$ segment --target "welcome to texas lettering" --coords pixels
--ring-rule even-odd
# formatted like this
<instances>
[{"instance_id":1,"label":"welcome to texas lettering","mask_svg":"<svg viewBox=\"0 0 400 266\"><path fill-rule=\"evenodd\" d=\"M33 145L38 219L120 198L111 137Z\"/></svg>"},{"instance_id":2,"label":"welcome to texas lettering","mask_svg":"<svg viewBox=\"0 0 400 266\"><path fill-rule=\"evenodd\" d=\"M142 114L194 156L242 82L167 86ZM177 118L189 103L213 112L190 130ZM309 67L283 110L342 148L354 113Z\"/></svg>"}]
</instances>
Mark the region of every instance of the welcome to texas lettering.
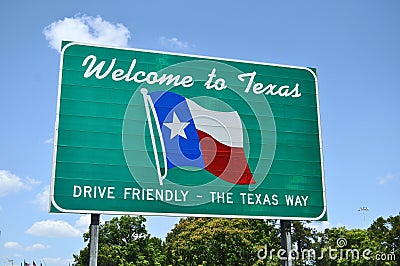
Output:
<instances>
[{"instance_id":1,"label":"welcome to texas lettering","mask_svg":"<svg viewBox=\"0 0 400 266\"><path fill-rule=\"evenodd\" d=\"M194 82L192 76L188 75L160 74L153 71L147 73L142 70L135 71L137 59L132 59L129 69L125 70L120 68L115 68L117 58L113 58L106 68L106 60L98 61L96 55L89 55L82 61L82 66L87 68L84 73L84 78L89 78L94 75L98 79L100 80L105 78L111 74L112 79L117 82L122 81L129 82L152 84L180 86L187 88L193 86ZM251 92L255 94L262 94L274 96L299 98L301 95L299 83L297 83L292 87L286 84L280 85L271 83L265 84L259 82L255 83L257 74L254 70L253 72L238 74L237 79L245 85L244 92L247 93ZM206 89L225 90L228 86L224 78L216 78L216 68L213 68L211 72L208 75L208 79L204 85Z\"/></svg>"}]
</instances>

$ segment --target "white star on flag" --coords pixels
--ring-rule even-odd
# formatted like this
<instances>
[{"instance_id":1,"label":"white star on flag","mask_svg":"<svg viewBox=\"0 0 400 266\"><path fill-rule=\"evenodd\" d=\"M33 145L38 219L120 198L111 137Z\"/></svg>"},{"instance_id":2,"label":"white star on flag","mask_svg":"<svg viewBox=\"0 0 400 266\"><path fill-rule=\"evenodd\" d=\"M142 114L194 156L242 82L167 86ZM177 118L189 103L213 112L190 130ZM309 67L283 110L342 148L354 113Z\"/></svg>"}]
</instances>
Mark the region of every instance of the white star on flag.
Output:
<instances>
[{"instance_id":1,"label":"white star on flag","mask_svg":"<svg viewBox=\"0 0 400 266\"><path fill-rule=\"evenodd\" d=\"M171 139L178 135L186 139L188 139L184 130L189 124L189 122L181 122L175 112L173 114L173 121L169 123L165 123L163 124L171 130L170 139Z\"/></svg>"}]
</instances>

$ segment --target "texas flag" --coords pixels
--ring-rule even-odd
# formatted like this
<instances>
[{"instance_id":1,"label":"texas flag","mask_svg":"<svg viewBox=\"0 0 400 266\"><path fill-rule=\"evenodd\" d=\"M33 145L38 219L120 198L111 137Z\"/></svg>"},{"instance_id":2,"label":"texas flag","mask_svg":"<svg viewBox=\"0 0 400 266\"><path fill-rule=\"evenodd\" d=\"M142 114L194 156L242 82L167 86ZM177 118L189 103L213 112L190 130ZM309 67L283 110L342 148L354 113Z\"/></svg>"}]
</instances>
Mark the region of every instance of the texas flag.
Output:
<instances>
[{"instance_id":1,"label":"texas flag","mask_svg":"<svg viewBox=\"0 0 400 266\"><path fill-rule=\"evenodd\" d=\"M167 91L159 91L148 93L146 89L141 90L144 98L155 157L156 161L160 184L162 185L169 169L176 167L181 167L190 166L206 170L216 176L228 182L243 185L255 183L244 153L243 141L242 123L237 111L227 112L222 112L209 110L202 107L193 101L178 94ZM164 174L161 170L160 163L157 155L154 131L155 129L159 133L165 168ZM151 117L154 117L156 128L153 128Z\"/></svg>"}]
</instances>

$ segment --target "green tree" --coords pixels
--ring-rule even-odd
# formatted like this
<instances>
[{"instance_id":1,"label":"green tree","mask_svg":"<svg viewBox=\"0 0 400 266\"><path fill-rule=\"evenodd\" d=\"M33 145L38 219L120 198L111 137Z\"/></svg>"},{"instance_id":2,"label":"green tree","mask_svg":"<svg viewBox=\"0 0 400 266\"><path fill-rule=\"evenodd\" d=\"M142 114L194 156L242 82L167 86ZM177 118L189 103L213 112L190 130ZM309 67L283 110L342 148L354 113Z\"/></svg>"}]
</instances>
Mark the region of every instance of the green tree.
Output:
<instances>
[{"instance_id":1,"label":"green tree","mask_svg":"<svg viewBox=\"0 0 400 266\"><path fill-rule=\"evenodd\" d=\"M344 227L334 228L327 229L322 233L318 233L320 239L313 244L318 258L308 265L333 266L348 266L359 265L366 266L395 265L394 262L386 261L378 261L375 259L375 255L383 252L382 247L370 231L362 229L347 229Z\"/></svg>"},{"instance_id":2,"label":"green tree","mask_svg":"<svg viewBox=\"0 0 400 266\"><path fill-rule=\"evenodd\" d=\"M165 256L163 250L163 244L161 239L149 236L144 224L146 220L143 216L127 216L116 217L100 225L99 230L99 238L98 265L117 266L121 265L125 266L136 265L165 265ZM89 257L89 243L84 249L80 251L79 255L74 255L76 265L88 265ZM90 232L86 232L83 236L85 242L89 242L90 236Z\"/></svg>"},{"instance_id":3,"label":"green tree","mask_svg":"<svg viewBox=\"0 0 400 266\"><path fill-rule=\"evenodd\" d=\"M396 216L391 216L385 220L383 217L380 217L375 221L372 224L368 229L370 235L380 246L380 250L382 254L394 254L394 256L396 263L393 262L393 265L400 265L400 213Z\"/></svg>"},{"instance_id":4,"label":"green tree","mask_svg":"<svg viewBox=\"0 0 400 266\"><path fill-rule=\"evenodd\" d=\"M293 261L293 265L305 265L305 263L308 263L308 259L306 255L302 256L303 253L308 254L303 251L307 251L313 249L313 243L317 240L316 236L317 232L316 230L308 226L312 222L308 221L292 221L292 232L291 239L293 248L297 251L297 258Z\"/></svg>"},{"instance_id":5,"label":"green tree","mask_svg":"<svg viewBox=\"0 0 400 266\"><path fill-rule=\"evenodd\" d=\"M179 221L179 222L166 237L166 245L167 263L170 265L276 265L277 259L273 262L266 260L259 260L256 252L267 245L268 249L279 249L279 245L278 230L273 221L266 222L262 220L248 219L201 218L186 218Z\"/></svg>"}]
</instances>

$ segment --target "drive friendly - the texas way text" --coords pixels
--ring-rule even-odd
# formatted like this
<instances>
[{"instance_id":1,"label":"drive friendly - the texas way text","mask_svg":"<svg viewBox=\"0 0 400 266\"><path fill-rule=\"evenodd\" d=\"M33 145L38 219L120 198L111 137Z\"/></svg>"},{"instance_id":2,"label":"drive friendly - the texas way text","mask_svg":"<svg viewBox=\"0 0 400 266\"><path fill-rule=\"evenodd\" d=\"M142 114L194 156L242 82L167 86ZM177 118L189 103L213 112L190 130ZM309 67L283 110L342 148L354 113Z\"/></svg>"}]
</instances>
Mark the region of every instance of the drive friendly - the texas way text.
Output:
<instances>
[{"instance_id":1,"label":"drive friendly - the texas way text","mask_svg":"<svg viewBox=\"0 0 400 266\"><path fill-rule=\"evenodd\" d=\"M280 201L284 202L287 206L306 207L309 197L308 195L300 195L286 194L280 197L276 194L251 193L243 192L236 193L230 192L224 192L208 191L203 194L191 193L187 190L163 189L155 189L151 188L143 189L126 187L121 191L116 192L116 188L112 186L87 186L73 185L73 198L100 199L104 199L113 200L117 198L123 198L124 200L143 201L159 201L175 203L188 201L190 197L197 198L207 197L209 203L218 204L232 204L237 203L245 205L253 205L276 206L280 204Z\"/></svg>"}]
</instances>

